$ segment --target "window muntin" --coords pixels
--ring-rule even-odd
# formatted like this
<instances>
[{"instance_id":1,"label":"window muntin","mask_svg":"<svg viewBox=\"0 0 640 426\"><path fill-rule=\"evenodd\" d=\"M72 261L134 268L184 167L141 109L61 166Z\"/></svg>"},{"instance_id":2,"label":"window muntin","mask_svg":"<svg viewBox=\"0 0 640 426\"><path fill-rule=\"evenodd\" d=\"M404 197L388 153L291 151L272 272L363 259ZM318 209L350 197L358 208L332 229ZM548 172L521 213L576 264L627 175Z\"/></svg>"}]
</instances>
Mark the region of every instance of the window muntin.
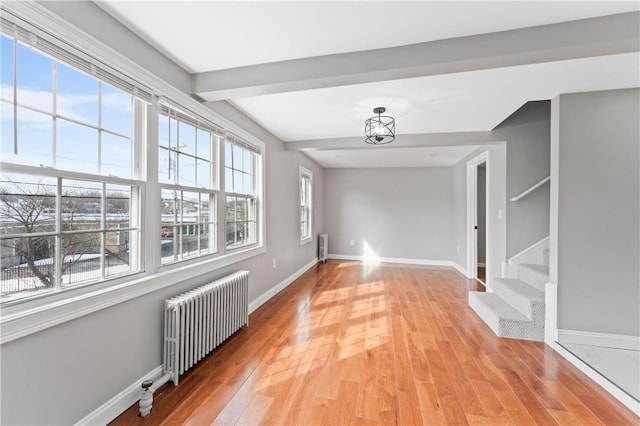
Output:
<instances>
[{"instance_id":1,"label":"window muntin","mask_svg":"<svg viewBox=\"0 0 640 426\"><path fill-rule=\"evenodd\" d=\"M257 166L260 155L249 147L229 138L225 142L225 245L227 249L234 249L253 245L258 243L257 203Z\"/></svg>"},{"instance_id":2,"label":"window muntin","mask_svg":"<svg viewBox=\"0 0 640 426\"><path fill-rule=\"evenodd\" d=\"M75 69L3 33L0 37L2 46L2 69L0 103L2 110L2 139L0 159L5 166L0 174L0 255L2 262L0 281L0 301L7 301L100 281L113 277L140 271L140 232L139 203L144 182L135 180L133 127L135 122L134 103L144 104L131 94L112 86L93 76Z\"/></svg>"},{"instance_id":3,"label":"window muntin","mask_svg":"<svg viewBox=\"0 0 640 426\"><path fill-rule=\"evenodd\" d=\"M216 209L217 190L215 186L216 165L215 161L219 136L210 130L202 128L183 115L179 117L175 111L165 108L159 117L159 180L161 187L161 227L160 231L161 242L161 264L168 264L191 258L217 253L217 232Z\"/></svg>"},{"instance_id":4,"label":"window muntin","mask_svg":"<svg viewBox=\"0 0 640 426\"><path fill-rule=\"evenodd\" d=\"M299 180L300 190L300 242L303 243L311 241L312 237L312 172L300 166Z\"/></svg>"}]
</instances>

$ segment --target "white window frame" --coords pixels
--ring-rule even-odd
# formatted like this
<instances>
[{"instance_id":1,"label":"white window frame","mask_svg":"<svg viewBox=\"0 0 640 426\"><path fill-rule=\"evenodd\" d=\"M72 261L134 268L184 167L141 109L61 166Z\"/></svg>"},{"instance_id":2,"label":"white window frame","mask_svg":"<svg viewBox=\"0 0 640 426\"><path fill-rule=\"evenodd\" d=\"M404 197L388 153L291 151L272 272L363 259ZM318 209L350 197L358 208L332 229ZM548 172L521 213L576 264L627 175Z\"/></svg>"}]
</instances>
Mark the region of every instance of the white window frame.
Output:
<instances>
[{"instance_id":1,"label":"white window frame","mask_svg":"<svg viewBox=\"0 0 640 426\"><path fill-rule=\"evenodd\" d=\"M217 205L220 201L218 186L220 179L220 173L219 146L222 142L221 131L211 124L203 125L200 120L188 115L172 106L167 105L158 113L170 120L174 120L178 126L175 134L180 142L180 123L193 127L196 132L200 130L208 133L211 137L216 139L210 141L209 150L209 179L206 185L202 185L199 181L196 186L189 186L178 179L172 183L157 182L161 191L173 191L180 194L180 200L183 200L184 193L198 194L200 198L204 196L209 198L209 213L207 221L201 223L199 214L195 225L199 226L204 225L210 228L208 240L208 251L204 253L199 249L197 254L189 255L183 249L183 241L182 228L186 225L181 214L174 217L174 222L171 226L173 231L173 259L161 258L160 262L163 267L197 258L203 258L209 256L216 256L220 254L220 247L217 236L220 231L220 225L217 219ZM172 147L160 147L158 142L158 151L167 148L170 158L172 151L176 158L176 164L175 177L179 178L179 162L180 158L190 157L196 160L196 168L198 160L205 161L204 157L181 151L180 146ZM159 180L159 175L155 178Z\"/></svg>"},{"instance_id":2,"label":"white window frame","mask_svg":"<svg viewBox=\"0 0 640 426\"><path fill-rule=\"evenodd\" d=\"M87 67L81 58L69 56L77 60L68 63L38 48L38 44L31 46L23 40L25 36L16 29L13 34L6 34L14 40L13 98L0 101L11 106L13 110L13 140L14 150L19 148L16 111L18 107L38 113L51 119L51 139L48 144L52 154L51 167L40 167L20 162L5 161L0 157L0 169L5 173L49 178L56 181L56 190L55 229L44 233L7 235L3 235L3 239L39 237L51 238L55 240L53 260L53 281L51 287L39 290L27 298L43 298L53 293L68 291L102 282L109 282L119 277L130 277L144 271L144 264L141 252L142 248L141 205L144 199L146 183L137 166L142 163L140 145L144 145L146 138L144 126L146 111L146 102L129 93L131 97L131 115L133 119L130 135L123 135L104 128L102 122L101 96L104 83L110 84L108 74L104 71L88 76L96 80L98 91L98 112L97 123L86 123L58 113L58 96L56 70L60 64L80 72L74 66ZM106 235L115 231L107 227L105 198L101 200L100 226L89 230L62 230L61 214L62 182L71 180L89 182L100 185L105 193L106 185L128 186L136 189L131 192L129 219L129 226L120 230L135 235L129 242L129 272L116 275L105 275ZM52 108L48 111L21 104L17 95L16 54L18 42L28 48L33 48L35 53L51 60L52 84ZM56 168L56 149L57 129L60 119L97 131L98 156L97 160L98 174ZM60 248L62 239L75 234L100 234L100 277L83 280L76 284L64 284L63 268L64 256ZM130 162L131 176L123 177L101 174L101 146L103 134L109 134L129 139L132 145ZM1 304L21 303L23 298L8 299Z\"/></svg>"},{"instance_id":3,"label":"white window frame","mask_svg":"<svg viewBox=\"0 0 640 426\"><path fill-rule=\"evenodd\" d=\"M264 176L263 172L264 154L259 148L242 139L240 139L231 134L227 134L221 144L221 154L220 158L221 176L220 198L221 212L221 217L224 224L222 228L225 232L220 232L220 247L226 252L233 252L261 245L264 237L263 212L262 213L263 182ZM226 238L228 225L226 211L228 197L241 198L254 205L255 210L252 215L245 222L255 222L255 229L252 230L255 241L244 245L227 246ZM234 144L257 155L253 158L252 194L238 193L226 190L226 168L232 169L232 175L236 168L225 165L227 144L228 142L232 147Z\"/></svg>"},{"instance_id":4,"label":"white window frame","mask_svg":"<svg viewBox=\"0 0 640 426\"><path fill-rule=\"evenodd\" d=\"M153 94L146 118L147 143L137 147L143 154L139 163L135 166L143 180L146 176L145 193L140 208L142 235L141 257L145 271L134 276L122 277L99 283L61 291L39 297L27 298L3 304L0 319L0 345L92 313L183 282L195 276L211 275L216 270L266 253L266 239L264 185L265 180L264 165L267 159L265 143L234 123L221 116L123 55L55 14L37 2L4 2L2 6L2 16L33 33L37 40L44 40L63 49L69 49L98 64L109 64L109 68L137 83L144 82L144 88L150 88ZM159 239L160 217L152 206L160 203L160 188L158 182L158 128L159 96L166 97L203 117L208 117L221 128L238 136L252 145L261 153L257 172L257 208L256 217L259 224L256 245L224 254L177 263L165 268L160 266ZM219 216L223 203L217 203ZM222 173L221 188L224 183Z\"/></svg>"},{"instance_id":5,"label":"white window frame","mask_svg":"<svg viewBox=\"0 0 640 426\"><path fill-rule=\"evenodd\" d=\"M308 225L307 223L308 234L304 235L302 230L303 218L302 211L299 211L298 216L299 217L298 226L300 230L300 246L309 243L313 240L313 172L303 166L299 166L299 201L300 199L299 209L308 209ZM304 201L303 199L303 191L307 192Z\"/></svg>"}]
</instances>

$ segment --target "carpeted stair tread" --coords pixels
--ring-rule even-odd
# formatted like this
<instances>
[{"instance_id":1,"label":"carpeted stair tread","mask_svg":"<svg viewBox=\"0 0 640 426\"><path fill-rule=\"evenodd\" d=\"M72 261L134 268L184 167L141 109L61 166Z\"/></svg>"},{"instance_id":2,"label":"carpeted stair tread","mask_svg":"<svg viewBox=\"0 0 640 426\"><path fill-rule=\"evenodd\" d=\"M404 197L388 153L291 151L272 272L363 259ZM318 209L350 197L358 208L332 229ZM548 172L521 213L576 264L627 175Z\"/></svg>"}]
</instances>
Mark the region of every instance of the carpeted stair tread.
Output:
<instances>
[{"instance_id":1,"label":"carpeted stair tread","mask_svg":"<svg viewBox=\"0 0 640 426\"><path fill-rule=\"evenodd\" d=\"M518 279L503 278L499 278L494 280L492 288L494 292L498 296L521 313L528 319L533 321L536 325L544 325L545 305L545 296L543 292L528 284Z\"/></svg>"},{"instance_id":2,"label":"carpeted stair tread","mask_svg":"<svg viewBox=\"0 0 640 426\"><path fill-rule=\"evenodd\" d=\"M474 310L493 331L497 336L502 337L538 341L542 341L544 337L544 328L535 324L512 306L495 293L469 292L469 304Z\"/></svg>"},{"instance_id":3,"label":"carpeted stair tread","mask_svg":"<svg viewBox=\"0 0 640 426\"><path fill-rule=\"evenodd\" d=\"M518 278L528 284L538 289L539 290L544 291L546 283L549 281L549 268L547 265L535 264L518 264Z\"/></svg>"}]
</instances>

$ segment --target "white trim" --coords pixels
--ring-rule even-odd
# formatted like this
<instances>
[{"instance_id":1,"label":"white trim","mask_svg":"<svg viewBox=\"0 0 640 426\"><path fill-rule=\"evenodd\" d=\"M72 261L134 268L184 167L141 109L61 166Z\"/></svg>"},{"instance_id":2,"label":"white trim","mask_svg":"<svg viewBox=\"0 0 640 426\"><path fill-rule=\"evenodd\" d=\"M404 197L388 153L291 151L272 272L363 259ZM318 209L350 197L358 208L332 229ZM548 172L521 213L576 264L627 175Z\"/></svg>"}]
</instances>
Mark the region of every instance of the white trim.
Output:
<instances>
[{"instance_id":1,"label":"white trim","mask_svg":"<svg viewBox=\"0 0 640 426\"><path fill-rule=\"evenodd\" d=\"M414 259L408 258L394 258L371 256L343 255L337 254L329 254L328 259L359 261L368 262L391 263L419 265L434 266L445 266L454 268L462 272L462 268L459 269L455 267L453 261L441 260Z\"/></svg>"},{"instance_id":2,"label":"white trim","mask_svg":"<svg viewBox=\"0 0 640 426\"><path fill-rule=\"evenodd\" d=\"M109 307L146 294L151 293L183 281L188 278L192 279L210 274L216 269L265 253L266 249L262 247L255 247L241 252L237 252L195 263L186 261L175 265L175 268L139 278L128 276L119 283L112 281L107 282L103 285L87 286L88 292L72 297L67 297L66 292L60 292L52 301L45 297L34 300L33 307L25 308L25 303L4 307L0 321L0 345Z\"/></svg>"},{"instance_id":3,"label":"white trim","mask_svg":"<svg viewBox=\"0 0 640 426\"><path fill-rule=\"evenodd\" d=\"M551 99L551 110L550 126L551 130L550 141L550 206L549 229L549 281L558 284L558 241L559 231L558 227L559 213L559 190L560 174L559 167L560 145L560 98L557 96Z\"/></svg>"},{"instance_id":4,"label":"white trim","mask_svg":"<svg viewBox=\"0 0 640 426\"><path fill-rule=\"evenodd\" d=\"M562 344L575 344L595 346L636 351L640 351L640 336L634 336L605 333L598 333L574 330L558 329L558 341Z\"/></svg>"},{"instance_id":5,"label":"white trim","mask_svg":"<svg viewBox=\"0 0 640 426\"><path fill-rule=\"evenodd\" d=\"M479 267L486 267L486 264L482 262L478 262L477 265Z\"/></svg>"},{"instance_id":6,"label":"white trim","mask_svg":"<svg viewBox=\"0 0 640 426\"><path fill-rule=\"evenodd\" d=\"M544 341L548 346L553 347L558 338L557 319L557 284L551 282L545 283L545 332Z\"/></svg>"},{"instance_id":7,"label":"white trim","mask_svg":"<svg viewBox=\"0 0 640 426\"><path fill-rule=\"evenodd\" d=\"M263 304L292 283L301 276L307 271L318 263L318 258L314 258L309 262L301 268L286 278L278 284L260 295L249 304L249 312L250 314L260 307Z\"/></svg>"},{"instance_id":8,"label":"white trim","mask_svg":"<svg viewBox=\"0 0 640 426\"><path fill-rule=\"evenodd\" d=\"M108 424L134 404L139 400L142 393L141 383L146 380L150 380L157 381L162 375L164 366L160 365L134 382L118 394L76 423L76 425L91 425Z\"/></svg>"},{"instance_id":9,"label":"white trim","mask_svg":"<svg viewBox=\"0 0 640 426\"><path fill-rule=\"evenodd\" d=\"M553 349L558 353L599 385L606 391L637 415L640 416L640 401L636 400L587 364L585 363L555 341Z\"/></svg>"}]
</instances>

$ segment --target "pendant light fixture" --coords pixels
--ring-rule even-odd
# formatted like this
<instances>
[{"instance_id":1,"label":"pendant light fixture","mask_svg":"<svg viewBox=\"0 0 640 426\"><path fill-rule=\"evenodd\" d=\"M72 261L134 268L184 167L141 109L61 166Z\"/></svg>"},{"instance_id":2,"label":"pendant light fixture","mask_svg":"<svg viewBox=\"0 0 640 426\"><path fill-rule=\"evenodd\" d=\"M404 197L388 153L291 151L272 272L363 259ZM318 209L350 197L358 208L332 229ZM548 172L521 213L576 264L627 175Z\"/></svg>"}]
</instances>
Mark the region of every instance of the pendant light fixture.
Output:
<instances>
[{"instance_id":1,"label":"pendant light fixture","mask_svg":"<svg viewBox=\"0 0 640 426\"><path fill-rule=\"evenodd\" d=\"M386 111L386 108L382 107L376 107L373 111L376 116L370 118L365 121L365 129L366 143L376 145L387 144L391 142L395 139L395 121L393 117L380 115Z\"/></svg>"}]
</instances>

